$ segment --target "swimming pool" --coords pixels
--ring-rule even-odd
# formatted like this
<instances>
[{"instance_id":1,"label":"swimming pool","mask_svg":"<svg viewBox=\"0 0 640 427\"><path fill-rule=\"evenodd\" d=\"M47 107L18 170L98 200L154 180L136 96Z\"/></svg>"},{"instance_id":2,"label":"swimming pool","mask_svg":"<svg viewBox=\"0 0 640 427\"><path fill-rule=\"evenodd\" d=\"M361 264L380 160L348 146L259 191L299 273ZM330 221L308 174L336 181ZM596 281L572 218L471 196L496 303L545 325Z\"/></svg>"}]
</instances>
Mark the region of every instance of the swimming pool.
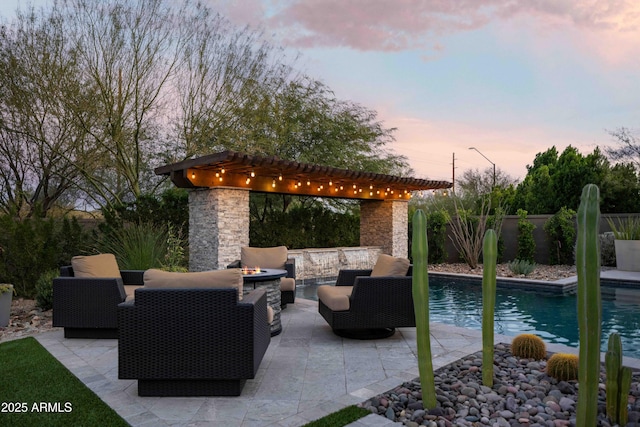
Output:
<instances>
[{"instance_id":1,"label":"swimming pool","mask_svg":"<svg viewBox=\"0 0 640 427\"><path fill-rule=\"evenodd\" d=\"M496 302L494 322L495 333L512 336L522 333L530 333L538 335L547 343L558 343L573 347L578 347L579 335L577 321L577 306L575 294L564 295L547 292L531 291L498 287L496 294ZM482 316L482 293L481 284L443 277L430 277L430 321L472 329L481 330ZM606 351L609 333L617 332L621 335L624 356L640 359L640 288L623 288L606 286L603 280L601 289L602 293L602 351ZM316 299L314 286L299 288L298 297Z\"/></svg>"}]
</instances>

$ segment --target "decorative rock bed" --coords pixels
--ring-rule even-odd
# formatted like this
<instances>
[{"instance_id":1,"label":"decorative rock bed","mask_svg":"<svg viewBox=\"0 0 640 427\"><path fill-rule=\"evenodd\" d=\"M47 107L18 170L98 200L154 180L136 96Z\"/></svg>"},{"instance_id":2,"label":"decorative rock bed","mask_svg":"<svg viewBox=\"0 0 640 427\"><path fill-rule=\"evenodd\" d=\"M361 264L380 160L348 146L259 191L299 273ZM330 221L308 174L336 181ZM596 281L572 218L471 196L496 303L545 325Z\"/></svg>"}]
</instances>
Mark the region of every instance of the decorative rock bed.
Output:
<instances>
[{"instance_id":1,"label":"decorative rock bed","mask_svg":"<svg viewBox=\"0 0 640 427\"><path fill-rule=\"evenodd\" d=\"M410 427L424 426L434 427L465 426L520 427L549 427L576 426L575 420L579 386L576 381L558 381L545 373L546 360L519 359L511 355L509 344L500 344L495 346L494 361L494 386L490 388L482 385L482 352L477 352L439 369L434 372L438 406L429 410L423 407L420 381L416 379L366 401L359 405L373 412ZM626 426L640 427L640 372L634 372L629 399L629 420ZM612 427L605 414L604 367L599 392L597 426Z\"/></svg>"}]
</instances>

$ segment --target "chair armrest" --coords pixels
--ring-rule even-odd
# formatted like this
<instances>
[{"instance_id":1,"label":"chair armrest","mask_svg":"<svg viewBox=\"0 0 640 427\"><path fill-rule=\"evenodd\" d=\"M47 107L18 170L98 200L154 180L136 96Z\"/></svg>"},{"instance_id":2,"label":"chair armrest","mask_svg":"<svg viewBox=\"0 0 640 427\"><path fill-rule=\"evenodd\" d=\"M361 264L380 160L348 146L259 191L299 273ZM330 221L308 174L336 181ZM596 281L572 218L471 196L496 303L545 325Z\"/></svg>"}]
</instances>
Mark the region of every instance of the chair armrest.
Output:
<instances>
[{"instance_id":1,"label":"chair armrest","mask_svg":"<svg viewBox=\"0 0 640 427\"><path fill-rule=\"evenodd\" d=\"M91 278L59 277L53 279L53 326L96 328L105 327L114 327L117 323L116 306L127 299L122 280L118 278Z\"/></svg>"},{"instance_id":2,"label":"chair armrest","mask_svg":"<svg viewBox=\"0 0 640 427\"><path fill-rule=\"evenodd\" d=\"M336 286L353 286L357 277L362 276L370 276L372 271L371 269L363 269L361 270L340 270L338 276L336 283Z\"/></svg>"},{"instance_id":3,"label":"chair armrest","mask_svg":"<svg viewBox=\"0 0 640 427\"><path fill-rule=\"evenodd\" d=\"M143 279L145 270L121 270L120 272L122 279L124 285L144 285L144 281Z\"/></svg>"},{"instance_id":4,"label":"chair armrest","mask_svg":"<svg viewBox=\"0 0 640 427\"><path fill-rule=\"evenodd\" d=\"M358 276L354 282L354 286L350 298L350 305L351 309L368 311L373 312L381 311L394 306L403 306L407 310L413 309L412 286L412 276L386 276L366 277Z\"/></svg>"},{"instance_id":5,"label":"chair armrest","mask_svg":"<svg viewBox=\"0 0 640 427\"><path fill-rule=\"evenodd\" d=\"M291 258L293 259L288 259L285 263L285 269L287 270L287 274L286 277L295 279L295 259Z\"/></svg>"},{"instance_id":6,"label":"chair armrest","mask_svg":"<svg viewBox=\"0 0 640 427\"><path fill-rule=\"evenodd\" d=\"M236 260L231 263L227 265L227 268L241 268L241 262L240 260Z\"/></svg>"}]
</instances>

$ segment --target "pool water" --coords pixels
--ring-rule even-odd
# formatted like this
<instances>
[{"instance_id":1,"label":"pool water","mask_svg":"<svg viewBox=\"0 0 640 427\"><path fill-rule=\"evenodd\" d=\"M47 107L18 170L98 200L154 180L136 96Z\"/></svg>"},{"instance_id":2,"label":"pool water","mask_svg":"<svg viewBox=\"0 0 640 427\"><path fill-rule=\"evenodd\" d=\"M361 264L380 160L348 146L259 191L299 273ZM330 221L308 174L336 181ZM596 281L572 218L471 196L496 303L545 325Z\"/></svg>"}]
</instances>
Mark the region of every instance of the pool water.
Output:
<instances>
[{"instance_id":1,"label":"pool water","mask_svg":"<svg viewBox=\"0 0 640 427\"><path fill-rule=\"evenodd\" d=\"M546 343L558 343L573 347L578 347L579 336L577 318L576 294L562 295L545 292L502 288L498 287L496 294L496 303L494 321L495 333L509 336L513 336L523 333L530 333L540 336ZM482 297L481 284L466 283L447 278L438 278L430 277L430 321L472 329L481 330L482 318ZM624 356L640 359L640 289L609 287L602 284L602 351L606 351L609 334L616 331L621 335ZM317 300L315 293L316 286L298 286L298 297Z\"/></svg>"},{"instance_id":2,"label":"pool water","mask_svg":"<svg viewBox=\"0 0 640 427\"><path fill-rule=\"evenodd\" d=\"M512 336L522 333L530 333L540 336L546 343L558 343L573 347L578 347L579 338L576 294L560 295L547 292L529 291L497 288L494 322L495 333ZM430 317L431 321L480 330L482 321L482 293L480 285L457 283L450 279L439 279L430 279ZM624 355L640 359L640 289L616 288L602 286L602 326L601 333L602 341L601 350L606 352L609 333L618 332L621 337Z\"/></svg>"}]
</instances>

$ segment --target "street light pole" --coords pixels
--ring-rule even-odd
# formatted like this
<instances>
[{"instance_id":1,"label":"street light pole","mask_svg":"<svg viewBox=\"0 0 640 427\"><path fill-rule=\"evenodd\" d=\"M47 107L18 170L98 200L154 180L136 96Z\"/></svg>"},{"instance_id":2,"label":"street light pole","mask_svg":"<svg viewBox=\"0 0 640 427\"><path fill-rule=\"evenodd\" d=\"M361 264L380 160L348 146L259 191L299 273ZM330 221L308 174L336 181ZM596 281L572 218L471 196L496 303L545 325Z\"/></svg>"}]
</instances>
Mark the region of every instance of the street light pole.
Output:
<instances>
[{"instance_id":1,"label":"street light pole","mask_svg":"<svg viewBox=\"0 0 640 427\"><path fill-rule=\"evenodd\" d=\"M470 147L469 150L474 150L476 151L483 157L493 165L493 188L495 188L496 184L496 166L494 162L493 162L488 158L481 152L476 148L474 147Z\"/></svg>"}]
</instances>

